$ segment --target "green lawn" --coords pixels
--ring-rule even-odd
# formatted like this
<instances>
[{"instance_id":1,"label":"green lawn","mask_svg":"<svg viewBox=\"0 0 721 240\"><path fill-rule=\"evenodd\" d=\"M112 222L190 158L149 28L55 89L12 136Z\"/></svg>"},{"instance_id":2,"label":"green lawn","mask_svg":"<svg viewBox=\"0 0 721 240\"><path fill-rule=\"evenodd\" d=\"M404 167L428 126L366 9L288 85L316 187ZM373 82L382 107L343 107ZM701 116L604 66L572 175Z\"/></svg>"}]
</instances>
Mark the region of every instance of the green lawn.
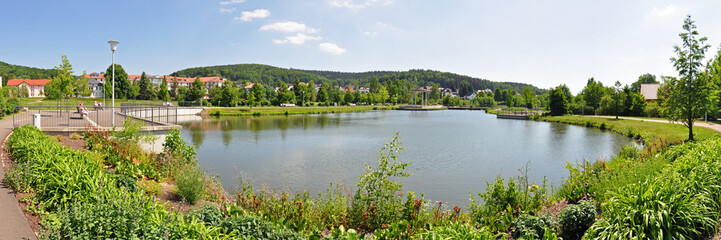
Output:
<instances>
[{"instance_id":1,"label":"green lawn","mask_svg":"<svg viewBox=\"0 0 721 240\"><path fill-rule=\"evenodd\" d=\"M647 144L658 139L662 139L668 142L673 142L686 140L688 136L688 128L682 124L678 124L651 122L632 120L618 119L581 116L556 116L540 118L541 120L549 122L555 122L600 128L609 130L633 137L642 137ZM719 133L710 129L696 126L694 129L694 135L696 140L703 140L719 134Z\"/></svg>"},{"instance_id":2,"label":"green lawn","mask_svg":"<svg viewBox=\"0 0 721 240\"><path fill-rule=\"evenodd\" d=\"M328 107L252 107L254 108L246 107L218 108L216 107L207 108L204 112L204 114L219 116L237 116L264 115L309 114L333 113L352 112L359 112L371 110L386 110L393 109L393 107L377 106L338 106L336 107L330 106Z\"/></svg>"}]
</instances>

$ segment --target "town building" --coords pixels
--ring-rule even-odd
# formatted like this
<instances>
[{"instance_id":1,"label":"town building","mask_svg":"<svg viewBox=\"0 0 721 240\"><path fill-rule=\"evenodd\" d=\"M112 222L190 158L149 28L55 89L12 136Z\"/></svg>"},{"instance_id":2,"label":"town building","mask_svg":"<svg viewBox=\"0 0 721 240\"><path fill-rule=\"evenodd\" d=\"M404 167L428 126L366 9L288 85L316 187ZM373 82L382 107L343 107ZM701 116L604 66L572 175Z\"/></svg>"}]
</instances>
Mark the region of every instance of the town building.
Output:
<instances>
[{"instance_id":1,"label":"town building","mask_svg":"<svg viewBox=\"0 0 721 240\"><path fill-rule=\"evenodd\" d=\"M195 79L195 78L180 77L157 75L146 75L152 84L157 86L161 84L164 78L166 79L167 87L170 90L175 82L180 87L185 87L190 88ZM105 83L105 74L94 72L85 76L88 80L88 85L93 91L90 97L97 98L103 97L103 87ZM200 77L200 79L204 84L207 90L208 89L221 86L226 79L219 77ZM128 75L128 79L131 83L140 82L142 75Z\"/></svg>"},{"instance_id":2,"label":"town building","mask_svg":"<svg viewBox=\"0 0 721 240\"><path fill-rule=\"evenodd\" d=\"M46 84L52 80L48 79L12 79L7 82L7 86L12 87L23 88L23 87L28 89L28 97L45 97L44 92Z\"/></svg>"}]
</instances>

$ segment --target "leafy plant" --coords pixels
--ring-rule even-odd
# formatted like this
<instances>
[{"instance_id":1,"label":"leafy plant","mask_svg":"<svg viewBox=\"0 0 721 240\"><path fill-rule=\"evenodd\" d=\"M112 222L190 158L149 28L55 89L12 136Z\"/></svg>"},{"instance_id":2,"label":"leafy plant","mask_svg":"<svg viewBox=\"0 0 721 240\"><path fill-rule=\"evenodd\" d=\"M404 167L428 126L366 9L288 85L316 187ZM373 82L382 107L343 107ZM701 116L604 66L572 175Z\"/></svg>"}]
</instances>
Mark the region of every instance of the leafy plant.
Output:
<instances>
[{"instance_id":1,"label":"leafy plant","mask_svg":"<svg viewBox=\"0 0 721 240\"><path fill-rule=\"evenodd\" d=\"M137 120L129 116L124 120L123 127L121 131L113 131L113 136L119 139L123 140L127 140L133 142L145 142L149 143L154 141L158 138L151 133L141 134L141 129L146 125L143 121Z\"/></svg>"},{"instance_id":2,"label":"leafy plant","mask_svg":"<svg viewBox=\"0 0 721 240\"><path fill-rule=\"evenodd\" d=\"M672 149L657 158L673 158L673 162L654 178L650 178L640 183L626 185L612 195L606 204L602 205L603 217L592 225L586 233L586 236L597 239L608 239L621 237L629 239L669 238L676 239L697 239L707 234L715 231L721 204L721 185L717 185L721 178L721 154L718 150L721 146L721 139L716 138L699 143L686 144Z\"/></svg>"},{"instance_id":3,"label":"leafy plant","mask_svg":"<svg viewBox=\"0 0 721 240\"><path fill-rule=\"evenodd\" d=\"M396 193L402 190L402 184L392 178L403 178L411 175L404 170L411 164L399 161L397 155L403 148L400 143L398 133L394 137L382 147L379 153L379 158L378 165L375 169L366 164L366 169L363 175L361 175L357 185L358 189L353 197L350 214L353 225L370 230L379 228L384 224L394 223L398 218L398 213L402 207L401 198Z\"/></svg>"},{"instance_id":4,"label":"leafy plant","mask_svg":"<svg viewBox=\"0 0 721 240\"><path fill-rule=\"evenodd\" d=\"M153 180L140 180L138 184L139 188L143 190L146 194L150 195L155 196L159 195L162 190L162 185L159 183Z\"/></svg>"},{"instance_id":5,"label":"leafy plant","mask_svg":"<svg viewBox=\"0 0 721 240\"><path fill-rule=\"evenodd\" d=\"M544 238L547 229L554 229L555 224L553 220L550 216L546 215L542 215L536 216L527 214L523 214L518 217L513 223L512 237L517 239L522 237L527 238Z\"/></svg>"},{"instance_id":6,"label":"leafy plant","mask_svg":"<svg viewBox=\"0 0 721 240\"><path fill-rule=\"evenodd\" d=\"M185 201L191 204L195 204L197 201L201 200L205 192L204 186L205 174L199 169L195 167L191 166L187 166L187 167L179 171L175 178L176 184L178 189L177 194Z\"/></svg>"},{"instance_id":7,"label":"leafy plant","mask_svg":"<svg viewBox=\"0 0 721 240\"><path fill-rule=\"evenodd\" d=\"M591 226L596 219L596 206L590 201L581 201L580 204L570 205L564 209L559 214L559 225L562 237L569 240L576 239L580 239L588 228Z\"/></svg>"},{"instance_id":8,"label":"leafy plant","mask_svg":"<svg viewBox=\"0 0 721 240\"><path fill-rule=\"evenodd\" d=\"M484 229L474 229L474 227L467 223L455 222L451 222L450 224L443 226L430 226L427 230L420 233L416 236L419 239L466 239L489 240L495 240L501 238L502 234L495 234Z\"/></svg>"}]
</instances>

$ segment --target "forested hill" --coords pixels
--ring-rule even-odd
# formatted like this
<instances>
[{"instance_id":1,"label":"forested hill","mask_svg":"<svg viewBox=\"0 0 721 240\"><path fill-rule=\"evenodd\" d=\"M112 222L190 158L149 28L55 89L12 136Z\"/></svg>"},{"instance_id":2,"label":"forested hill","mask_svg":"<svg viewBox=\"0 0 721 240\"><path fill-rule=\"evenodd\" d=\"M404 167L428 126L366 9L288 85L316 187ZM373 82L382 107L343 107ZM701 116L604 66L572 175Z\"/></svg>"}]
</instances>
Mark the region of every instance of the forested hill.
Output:
<instances>
[{"instance_id":1,"label":"forested hill","mask_svg":"<svg viewBox=\"0 0 721 240\"><path fill-rule=\"evenodd\" d=\"M306 70L289 69L257 64L237 64L220 66L198 67L180 70L171 75L183 77L210 76L221 76L232 81L253 82L258 82L275 86L280 81L291 83L295 81L320 83L327 82L336 85L346 85L369 86L371 81L376 78L382 83L391 80L401 80L413 85L418 86L437 84L441 87L458 89L462 82L467 81L476 90L501 88L502 89L513 89L520 93L524 87L528 86L539 95L545 91L529 84L505 82L495 82L478 78L446 72L427 70L391 71L375 71L355 73L326 71Z\"/></svg>"},{"instance_id":2,"label":"forested hill","mask_svg":"<svg viewBox=\"0 0 721 240\"><path fill-rule=\"evenodd\" d=\"M424 85L431 85L431 83L439 84L440 87L457 89L463 81L468 81L475 90L489 89L493 90L497 87L504 89L513 89L520 93L524 87L528 86L539 95L546 91L529 84L508 82L495 82L488 80L447 72L443 72L431 70L388 71L376 71L353 73L326 71L300 70L305 72L315 74L340 83L351 84L368 85L373 78L377 78L382 83L389 80L405 80L413 84L421 86Z\"/></svg>"},{"instance_id":3,"label":"forested hill","mask_svg":"<svg viewBox=\"0 0 721 240\"><path fill-rule=\"evenodd\" d=\"M3 85L4 87L9 79L19 78L26 79L49 79L57 75L56 69L42 69L31 67L22 66L10 64L0 61L0 77L2 77Z\"/></svg>"},{"instance_id":4,"label":"forested hill","mask_svg":"<svg viewBox=\"0 0 721 240\"><path fill-rule=\"evenodd\" d=\"M170 75L182 77L213 76L220 76L232 81L253 82L257 81L263 84L277 85L278 81L283 81L287 83L291 83L297 79L302 82L311 82L320 83L328 80L317 75L296 70L258 64L237 64L233 65L228 65L190 68L178 71Z\"/></svg>"}]
</instances>

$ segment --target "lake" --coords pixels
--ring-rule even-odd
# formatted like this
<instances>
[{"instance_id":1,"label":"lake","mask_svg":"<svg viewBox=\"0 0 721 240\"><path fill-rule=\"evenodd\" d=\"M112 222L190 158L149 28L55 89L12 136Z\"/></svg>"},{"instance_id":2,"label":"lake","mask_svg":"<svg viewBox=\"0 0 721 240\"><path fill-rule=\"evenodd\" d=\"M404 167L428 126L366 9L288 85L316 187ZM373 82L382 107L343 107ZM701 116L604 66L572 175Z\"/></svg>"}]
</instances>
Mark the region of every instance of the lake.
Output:
<instances>
[{"instance_id":1,"label":"lake","mask_svg":"<svg viewBox=\"0 0 721 240\"><path fill-rule=\"evenodd\" d=\"M365 163L376 166L380 148L398 132L405 149L399 155L401 161L412 162L408 171L413 175L403 180L405 191L424 193L426 199L465 206L469 203L469 191L476 193L486 190L486 181L493 181L497 176L510 177L519 176L528 165L528 178L540 185L545 175L549 186L558 186L569 173L563 166L568 162L579 162L585 160L610 159L626 144L634 144L632 139L609 132L562 124L520 120L499 119L482 111L444 110L440 111L377 111L315 115L206 118L182 122L182 138L196 146L199 163L208 172L218 177L227 190L232 191L237 187L239 177L251 180L256 189L263 187L283 191L309 190L313 195L326 190L330 183L344 185L352 192Z\"/></svg>"}]
</instances>

